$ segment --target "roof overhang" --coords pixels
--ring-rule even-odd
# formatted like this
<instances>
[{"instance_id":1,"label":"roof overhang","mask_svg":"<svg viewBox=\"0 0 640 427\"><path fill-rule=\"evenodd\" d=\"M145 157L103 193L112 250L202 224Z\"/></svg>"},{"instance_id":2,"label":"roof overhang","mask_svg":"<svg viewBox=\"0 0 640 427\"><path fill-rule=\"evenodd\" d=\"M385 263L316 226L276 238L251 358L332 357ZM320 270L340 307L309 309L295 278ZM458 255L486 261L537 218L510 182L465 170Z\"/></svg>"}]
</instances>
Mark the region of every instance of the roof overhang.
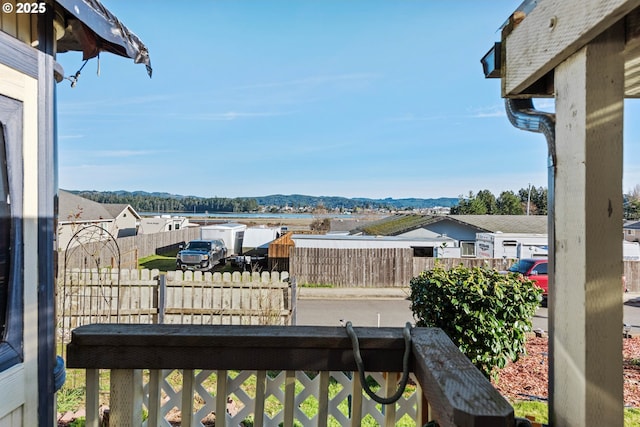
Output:
<instances>
[{"instance_id":1,"label":"roof overhang","mask_svg":"<svg viewBox=\"0 0 640 427\"><path fill-rule=\"evenodd\" d=\"M640 0L540 0L536 1L526 0L508 20L502 28L501 42L494 45L481 60L486 77L502 78L502 96L510 98L525 97L543 97L554 96L554 70L557 66L612 26L618 23L624 25L626 37L625 58L625 96L631 98L640 98ZM535 6L524 11L523 6L532 5Z\"/></svg>"},{"instance_id":2,"label":"roof overhang","mask_svg":"<svg viewBox=\"0 0 640 427\"><path fill-rule=\"evenodd\" d=\"M137 36L123 24L97 0L55 0L56 4L61 7L65 24L65 33L57 42L57 52L78 51L83 52L83 59L86 60L98 56L100 52L108 52L133 59L135 63L145 64L148 75L152 76L152 71L148 49Z\"/></svg>"}]
</instances>

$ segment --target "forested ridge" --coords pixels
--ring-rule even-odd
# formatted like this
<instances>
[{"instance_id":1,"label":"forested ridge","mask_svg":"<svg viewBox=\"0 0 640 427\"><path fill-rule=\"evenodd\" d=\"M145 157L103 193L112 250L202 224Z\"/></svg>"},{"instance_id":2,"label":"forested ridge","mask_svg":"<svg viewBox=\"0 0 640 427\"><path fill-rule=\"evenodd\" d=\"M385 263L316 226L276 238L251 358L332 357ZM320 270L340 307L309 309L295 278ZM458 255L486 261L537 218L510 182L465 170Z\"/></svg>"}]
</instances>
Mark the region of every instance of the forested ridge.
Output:
<instances>
[{"instance_id":1,"label":"forested ridge","mask_svg":"<svg viewBox=\"0 0 640 427\"><path fill-rule=\"evenodd\" d=\"M301 195L297 194L289 195L278 194L258 197L243 197L237 198L185 196L166 193L152 193L141 191L70 191L73 193L94 201L102 203L129 204L138 212L192 212L199 213L210 212L253 212L263 210L276 211L287 208L297 210L343 210L347 211L372 210L417 210L441 207L450 208L452 214L501 215L547 215L547 189L543 187L530 187L521 189L516 192L508 190L502 192L496 197L490 190L481 190L476 193L470 191L468 195L455 198L432 198L428 199L414 198L395 199L391 198L380 199ZM640 186L637 185L623 197L624 203L623 210L625 219L640 219Z\"/></svg>"},{"instance_id":2,"label":"forested ridge","mask_svg":"<svg viewBox=\"0 0 640 427\"><path fill-rule=\"evenodd\" d=\"M158 193L118 191L86 191L68 190L71 192L85 198L102 203L130 204L136 211L144 212L250 212L259 210L263 208L324 209L342 209L347 210L370 209L420 209L444 206L451 207L457 203L458 198L446 198L424 199L415 198L395 199L390 198L382 199L354 198L324 196L292 195L272 195L256 197L228 198L215 197L209 198L177 195L166 193Z\"/></svg>"}]
</instances>

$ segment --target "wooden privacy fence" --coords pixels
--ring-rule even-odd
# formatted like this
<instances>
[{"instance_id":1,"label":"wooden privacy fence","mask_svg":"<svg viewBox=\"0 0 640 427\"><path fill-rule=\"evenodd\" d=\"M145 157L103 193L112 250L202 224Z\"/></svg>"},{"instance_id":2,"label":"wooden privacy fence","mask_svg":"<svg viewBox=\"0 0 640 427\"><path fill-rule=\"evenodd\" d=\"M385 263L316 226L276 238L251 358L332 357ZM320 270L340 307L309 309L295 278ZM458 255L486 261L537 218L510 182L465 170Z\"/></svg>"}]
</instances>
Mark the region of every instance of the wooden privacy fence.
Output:
<instances>
[{"instance_id":1,"label":"wooden privacy fence","mask_svg":"<svg viewBox=\"0 0 640 427\"><path fill-rule=\"evenodd\" d=\"M290 282L288 273L264 273L237 272L233 273L171 272L161 276L158 270L135 270L95 269L89 270L71 269L59 280L57 297L58 327L62 342L67 342L71 331L80 325L100 323L122 323L145 324L160 323L173 324L286 325L294 323L295 307L295 281Z\"/></svg>"},{"instance_id":2,"label":"wooden privacy fence","mask_svg":"<svg viewBox=\"0 0 640 427\"><path fill-rule=\"evenodd\" d=\"M291 247L290 252L290 272L299 284L326 284L342 287L407 287L412 278L417 276L423 271L431 269L438 263L448 268L460 265L468 267L486 266L500 270L506 270L516 261L515 259L471 258L442 258L414 257L412 248L366 249L312 248L301 248ZM632 292L640 292L640 261L623 261L628 290Z\"/></svg>"},{"instance_id":3,"label":"wooden privacy fence","mask_svg":"<svg viewBox=\"0 0 640 427\"><path fill-rule=\"evenodd\" d=\"M499 269L507 269L513 261L498 259L460 258L440 258L414 257L412 248L356 249L324 248L300 248L292 247L290 254L290 271L292 276L296 278L299 284L329 284L341 287L406 287L411 279L423 271L432 268L437 262L449 267L458 265L473 266L487 265Z\"/></svg>"},{"instance_id":4,"label":"wooden privacy fence","mask_svg":"<svg viewBox=\"0 0 640 427\"><path fill-rule=\"evenodd\" d=\"M290 252L290 271L300 284L329 284L341 287L402 287L408 284L407 278L412 277L413 272L412 249L400 249L396 248L386 249L343 249L321 248L301 248L293 247Z\"/></svg>"}]
</instances>

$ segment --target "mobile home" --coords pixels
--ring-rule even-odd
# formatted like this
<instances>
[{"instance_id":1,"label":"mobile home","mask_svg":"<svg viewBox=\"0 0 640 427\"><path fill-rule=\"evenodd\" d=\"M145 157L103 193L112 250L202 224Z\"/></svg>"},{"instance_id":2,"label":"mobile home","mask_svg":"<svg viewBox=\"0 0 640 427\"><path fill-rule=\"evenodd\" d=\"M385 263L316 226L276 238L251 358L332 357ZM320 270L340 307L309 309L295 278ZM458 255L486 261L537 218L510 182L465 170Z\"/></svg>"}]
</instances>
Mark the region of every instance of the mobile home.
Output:
<instances>
[{"instance_id":1,"label":"mobile home","mask_svg":"<svg viewBox=\"0 0 640 427\"><path fill-rule=\"evenodd\" d=\"M162 216L146 217L141 218L139 227L138 234L151 234L172 231L195 225L190 223L188 218L183 216L160 215Z\"/></svg>"},{"instance_id":2,"label":"mobile home","mask_svg":"<svg viewBox=\"0 0 640 427\"><path fill-rule=\"evenodd\" d=\"M548 247L548 238L547 234L524 233L476 233L475 249L476 257L481 258L500 258L507 259L526 258L534 256L546 256L546 252Z\"/></svg>"},{"instance_id":3,"label":"mobile home","mask_svg":"<svg viewBox=\"0 0 640 427\"><path fill-rule=\"evenodd\" d=\"M436 257L438 253L438 248L442 248L447 247L452 249L458 247L458 242L455 240L446 236L433 238L411 238L395 236L385 236L351 235L347 236L341 235L323 235L301 234L293 234L292 239L295 246L301 248L322 248L345 249L371 249L394 248L412 248L414 251L414 256L423 257Z\"/></svg>"}]
</instances>

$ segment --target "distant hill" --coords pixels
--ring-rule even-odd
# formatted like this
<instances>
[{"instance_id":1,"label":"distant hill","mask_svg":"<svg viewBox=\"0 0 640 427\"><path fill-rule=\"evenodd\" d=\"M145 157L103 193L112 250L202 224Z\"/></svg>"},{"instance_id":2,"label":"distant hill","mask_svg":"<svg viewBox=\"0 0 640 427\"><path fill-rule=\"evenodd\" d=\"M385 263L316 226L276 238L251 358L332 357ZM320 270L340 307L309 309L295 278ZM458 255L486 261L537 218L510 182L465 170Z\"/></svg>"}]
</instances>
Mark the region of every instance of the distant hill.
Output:
<instances>
[{"instance_id":1,"label":"distant hill","mask_svg":"<svg viewBox=\"0 0 640 427\"><path fill-rule=\"evenodd\" d=\"M218 212L224 211L231 212L249 211L256 210L259 206L288 207L296 208L307 207L324 207L328 209L337 209L341 208L351 210L356 208L420 209L439 207L451 207L458 204L458 198L445 198L425 199L415 198L393 199L350 198L333 196L285 195L280 194L255 197L227 198L207 198L195 196L186 196L160 192L130 191L121 190L108 191L66 190L83 197L102 203L124 203L129 204L135 209L141 212L162 210L180 212L203 211Z\"/></svg>"}]
</instances>

